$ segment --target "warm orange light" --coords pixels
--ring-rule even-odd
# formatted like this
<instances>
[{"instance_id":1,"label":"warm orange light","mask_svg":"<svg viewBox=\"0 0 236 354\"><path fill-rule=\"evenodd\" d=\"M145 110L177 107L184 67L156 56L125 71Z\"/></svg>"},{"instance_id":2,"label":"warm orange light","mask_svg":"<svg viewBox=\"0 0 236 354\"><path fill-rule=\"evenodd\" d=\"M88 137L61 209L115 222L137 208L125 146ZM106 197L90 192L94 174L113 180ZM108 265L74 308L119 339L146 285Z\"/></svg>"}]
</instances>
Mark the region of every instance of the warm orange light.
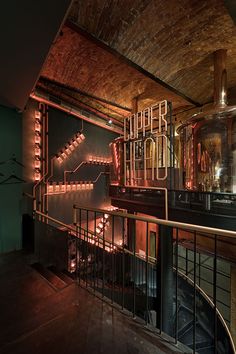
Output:
<instances>
[{"instance_id":1,"label":"warm orange light","mask_svg":"<svg viewBox=\"0 0 236 354\"><path fill-rule=\"evenodd\" d=\"M69 147L68 146L65 150L65 153L68 155L72 154L71 153L71 151Z\"/></svg>"},{"instance_id":2,"label":"warm orange light","mask_svg":"<svg viewBox=\"0 0 236 354\"><path fill-rule=\"evenodd\" d=\"M66 184L64 184L61 182L58 183L54 182L52 184L48 184L47 187L47 193L50 194L58 194L62 193L75 191L82 190L92 190L93 188L93 183L88 182L82 183L74 182L70 182Z\"/></svg>"},{"instance_id":3,"label":"warm orange light","mask_svg":"<svg viewBox=\"0 0 236 354\"><path fill-rule=\"evenodd\" d=\"M36 159L35 162L35 168L36 168L40 169L41 165L41 161L38 159Z\"/></svg>"},{"instance_id":4,"label":"warm orange light","mask_svg":"<svg viewBox=\"0 0 236 354\"><path fill-rule=\"evenodd\" d=\"M36 169L35 168L35 172L34 177L35 181L39 181L41 178L40 170Z\"/></svg>"},{"instance_id":5,"label":"warm orange light","mask_svg":"<svg viewBox=\"0 0 236 354\"><path fill-rule=\"evenodd\" d=\"M41 150L39 144L36 144L35 147L35 156L40 156L41 154Z\"/></svg>"},{"instance_id":6,"label":"warm orange light","mask_svg":"<svg viewBox=\"0 0 236 354\"><path fill-rule=\"evenodd\" d=\"M41 114L40 111L36 110L35 111L35 117L36 119L40 119L41 118Z\"/></svg>"},{"instance_id":7,"label":"warm orange light","mask_svg":"<svg viewBox=\"0 0 236 354\"><path fill-rule=\"evenodd\" d=\"M77 141L75 140L73 140L72 145L73 143L74 147L77 147L79 145Z\"/></svg>"},{"instance_id":8,"label":"warm orange light","mask_svg":"<svg viewBox=\"0 0 236 354\"><path fill-rule=\"evenodd\" d=\"M78 133L67 143L65 147L57 156L58 162L61 163L62 163L64 159L66 159L85 138L84 134ZM60 160L58 159L61 158Z\"/></svg>"},{"instance_id":9,"label":"warm orange light","mask_svg":"<svg viewBox=\"0 0 236 354\"><path fill-rule=\"evenodd\" d=\"M107 165L111 163L111 159L103 157L91 156L89 158L89 163L96 164L98 164Z\"/></svg>"},{"instance_id":10,"label":"warm orange light","mask_svg":"<svg viewBox=\"0 0 236 354\"><path fill-rule=\"evenodd\" d=\"M58 156L57 159L57 161L61 164L63 160L64 159L60 156Z\"/></svg>"},{"instance_id":11,"label":"warm orange light","mask_svg":"<svg viewBox=\"0 0 236 354\"><path fill-rule=\"evenodd\" d=\"M63 158L64 160L67 156L66 153L63 151L61 155Z\"/></svg>"},{"instance_id":12,"label":"warm orange light","mask_svg":"<svg viewBox=\"0 0 236 354\"><path fill-rule=\"evenodd\" d=\"M35 124L35 130L36 132L40 132L41 130L41 125L38 119L37 121L36 119Z\"/></svg>"},{"instance_id":13,"label":"warm orange light","mask_svg":"<svg viewBox=\"0 0 236 354\"><path fill-rule=\"evenodd\" d=\"M36 131L35 138L35 143L40 144L41 142L41 137L39 133L37 132Z\"/></svg>"}]
</instances>

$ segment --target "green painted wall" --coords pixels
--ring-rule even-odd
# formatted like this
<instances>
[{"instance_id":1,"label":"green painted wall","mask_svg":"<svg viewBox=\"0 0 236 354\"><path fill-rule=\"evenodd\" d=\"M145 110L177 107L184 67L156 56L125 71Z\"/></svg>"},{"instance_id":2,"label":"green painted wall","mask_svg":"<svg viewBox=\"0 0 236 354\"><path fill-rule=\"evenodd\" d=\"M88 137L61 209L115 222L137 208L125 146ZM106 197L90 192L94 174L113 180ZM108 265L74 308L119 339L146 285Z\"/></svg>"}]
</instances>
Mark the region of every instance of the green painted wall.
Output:
<instances>
[{"instance_id":1,"label":"green painted wall","mask_svg":"<svg viewBox=\"0 0 236 354\"><path fill-rule=\"evenodd\" d=\"M4 182L9 177L12 175L16 175L17 177L22 178L22 166L9 159L13 158L22 163L22 119L21 114L17 113L15 110L0 106L0 172L4 176L0 176L0 253L7 252L21 248L21 230L22 218L21 214L22 190L23 183L21 183L16 179L12 178Z\"/></svg>"}]
</instances>

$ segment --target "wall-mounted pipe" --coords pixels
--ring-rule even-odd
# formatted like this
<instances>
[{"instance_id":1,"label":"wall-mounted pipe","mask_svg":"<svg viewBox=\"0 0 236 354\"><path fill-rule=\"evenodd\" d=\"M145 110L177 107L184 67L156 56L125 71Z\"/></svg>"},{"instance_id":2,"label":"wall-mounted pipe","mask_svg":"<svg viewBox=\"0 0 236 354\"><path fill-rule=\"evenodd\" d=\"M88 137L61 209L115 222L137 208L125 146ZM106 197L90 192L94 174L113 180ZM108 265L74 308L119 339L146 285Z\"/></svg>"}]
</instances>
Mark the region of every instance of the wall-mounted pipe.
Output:
<instances>
[{"instance_id":1,"label":"wall-mounted pipe","mask_svg":"<svg viewBox=\"0 0 236 354\"><path fill-rule=\"evenodd\" d=\"M42 96L38 96L36 93L31 93L30 97L35 100L39 102L47 104L47 105L57 109L65 112L76 117L107 130L114 132L118 134L123 135L123 133L122 129L114 126L109 126L103 123L91 118L85 116L73 108L69 107L64 103L63 104L63 105L58 104L51 101L47 98Z\"/></svg>"}]
</instances>

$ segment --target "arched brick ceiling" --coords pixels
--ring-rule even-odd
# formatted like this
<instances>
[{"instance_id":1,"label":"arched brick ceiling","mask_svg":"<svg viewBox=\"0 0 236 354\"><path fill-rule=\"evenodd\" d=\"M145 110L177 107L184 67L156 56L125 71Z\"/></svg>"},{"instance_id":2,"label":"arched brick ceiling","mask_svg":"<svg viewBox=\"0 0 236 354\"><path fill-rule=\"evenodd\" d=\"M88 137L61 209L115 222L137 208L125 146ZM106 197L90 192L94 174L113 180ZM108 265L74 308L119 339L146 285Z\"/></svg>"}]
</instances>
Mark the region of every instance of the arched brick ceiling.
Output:
<instances>
[{"instance_id":1,"label":"arched brick ceiling","mask_svg":"<svg viewBox=\"0 0 236 354\"><path fill-rule=\"evenodd\" d=\"M38 86L57 96L65 99L65 94L71 103L76 101L81 101L106 114L108 113L113 114L113 117L122 119L125 113L116 109L116 114L107 106L103 107L94 99L83 98L81 94L74 92L78 90L94 96L102 98L115 103L123 107L131 108L131 104L132 98L139 96L141 100L138 108L141 109L160 100L168 98L173 104L174 108L190 106L192 105L183 98L157 83L126 63L116 56L79 33L65 25L62 30L63 35L59 36L51 49L47 59L41 72L42 79L39 81Z\"/></svg>"},{"instance_id":2,"label":"arched brick ceiling","mask_svg":"<svg viewBox=\"0 0 236 354\"><path fill-rule=\"evenodd\" d=\"M70 20L132 61L189 97L202 104L212 100L213 89L212 52L223 47L228 49L227 69L228 73L228 88L236 86L236 28L222 0L109 0L75 0L69 16Z\"/></svg>"}]
</instances>

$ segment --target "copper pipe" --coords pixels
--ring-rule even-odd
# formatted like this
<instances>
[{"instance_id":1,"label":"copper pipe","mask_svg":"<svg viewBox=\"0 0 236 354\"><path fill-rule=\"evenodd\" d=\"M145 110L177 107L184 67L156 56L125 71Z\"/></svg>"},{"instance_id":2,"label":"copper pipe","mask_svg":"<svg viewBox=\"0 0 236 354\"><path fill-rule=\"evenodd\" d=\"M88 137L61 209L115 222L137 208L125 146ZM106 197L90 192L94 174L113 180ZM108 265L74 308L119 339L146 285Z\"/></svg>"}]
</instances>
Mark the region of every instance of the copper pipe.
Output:
<instances>
[{"instance_id":1,"label":"copper pipe","mask_svg":"<svg viewBox=\"0 0 236 354\"><path fill-rule=\"evenodd\" d=\"M132 108L132 114L136 114L138 111L138 97L134 97L131 102Z\"/></svg>"},{"instance_id":2,"label":"copper pipe","mask_svg":"<svg viewBox=\"0 0 236 354\"><path fill-rule=\"evenodd\" d=\"M65 112L76 117L86 121L90 123L98 126L104 129L114 132L118 134L123 134L123 132L121 128L117 127L112 127L105 124L106 123L99 122L91 118L85 116L78 112L74 109L67 107L64 105L62 106L56 103L49 101L47 98L39 97L37 94L33 93L29 96L32 98L37 101L42 102L50 106Z\"/></svg>"},{"instance_id":3,"label":"copper pipe","mask_svg":"<svg viewBox=\"0 0 236 354\"><path fill-rule=\"evenodd\" d=\"M225 49L220 49L214 52L214 104L217 106L221 107L225 107L227 104L227 81L226 64L227 50Z\"/></svg>"}]
</instances>

